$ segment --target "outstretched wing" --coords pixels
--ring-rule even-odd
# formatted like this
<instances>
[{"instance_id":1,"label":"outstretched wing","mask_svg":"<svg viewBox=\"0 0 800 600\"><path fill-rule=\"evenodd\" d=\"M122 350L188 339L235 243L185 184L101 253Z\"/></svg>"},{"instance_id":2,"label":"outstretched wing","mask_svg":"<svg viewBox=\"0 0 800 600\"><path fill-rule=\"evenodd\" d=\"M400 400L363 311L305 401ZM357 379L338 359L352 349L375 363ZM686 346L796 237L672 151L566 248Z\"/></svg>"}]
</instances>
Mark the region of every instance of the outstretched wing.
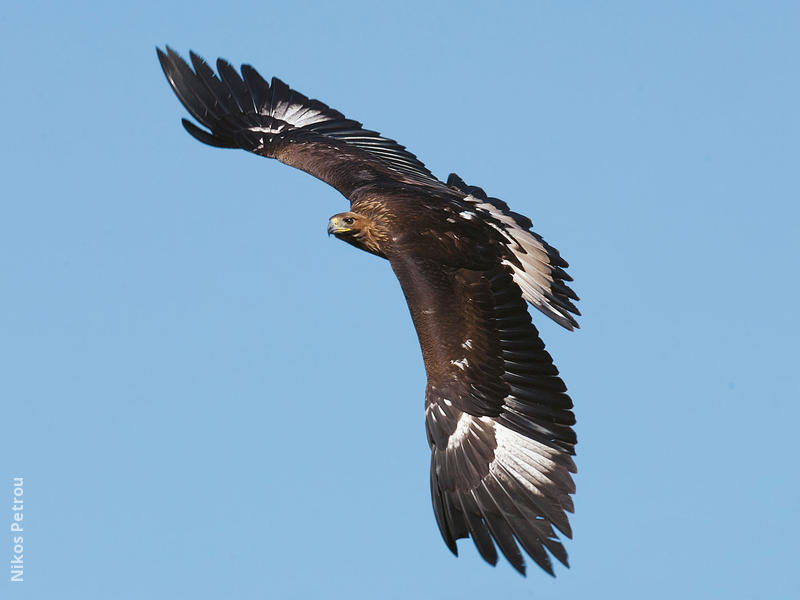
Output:
<instances>
[{"instance_id":1,"label":"outstretched wing","mask_svg":"<svg viewBox=\"0 0 800 600\"><path fill-rule=\"evenodd\" d=\"M240 75L227 61L217 59L218 76L195 52L190 52L191 67L175 52L167 46L166 53L157 48L159 60L169 83L187 110L206 130L185 119L182 123L189 133L202 142L216 147L241 148L285 163L303 170L331 185L347 197L359 186L385 178L402 182L443 186L417 158L396 142L368 129L324 104L293 90L275 77L269 83L250 65L242 65Z\"/></svg>"},{"instance_id":2,"label":"outstretched wing","mask_svg":"<svg viewBox=\"0 0 800 600\"><path fill-rule=\"evenodd\" d=\"M447 546L457 554L456 540L470 535L483 558L494 565L498 557L495 544L515 568L524 574L525 565L520 546L547 572L554 573L548 552L566 566L567 555L553 528L571 538L566 511L573 511L571 496L575 488L570 474L576 471L572 457L576 440L571 399L531 320L513 276L503 265L485 272L445 266L433 260L402 253L388 256L405 294L420 340L428 378L426 394L426 426L431 450L431 492L437 523Z\"/></svg>"},{"instance_id":3,"label":"outstretched wing","mask_svg":"<svg viewBox=\"0 0 800 600\"><path fill-rule=\"evenodd\" d=\"M553 320L569 330L580 327L572 314L580 316L579 311L572 301L580 299L567 284L572 278L563 270L569 266L556 249L548 244L541 236L531 230L532 224L529 218L510 210L507 204L499 199L490 197L479 187L468 185L453 172L448 178L447 185L465 194L464 200L472 210L460 213L460 219L479 218L497 231L505 251L504 263L512 270L514 282L520 287L524 299Z\"/></svg>"}]
</instances>

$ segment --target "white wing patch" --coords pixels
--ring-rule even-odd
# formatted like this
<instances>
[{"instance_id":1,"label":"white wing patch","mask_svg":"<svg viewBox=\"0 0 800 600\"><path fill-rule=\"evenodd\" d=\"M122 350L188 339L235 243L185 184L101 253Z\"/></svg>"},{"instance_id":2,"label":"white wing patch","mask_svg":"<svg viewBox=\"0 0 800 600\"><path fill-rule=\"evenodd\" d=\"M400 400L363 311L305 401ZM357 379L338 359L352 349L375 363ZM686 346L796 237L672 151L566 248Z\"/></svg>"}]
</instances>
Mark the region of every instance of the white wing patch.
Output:
<instances>
[{"instance_id":1,"label":"white wing patch","mask_svg":"<svg viewBox=\"0 0 800 600\"><path fill-rule=\"evenodd\" d=\"M447 448L454 448L460 445L463 439L467 435L472 423L472 416L467 413L462 413L457 424L456 430L451 435L448 440Z\"/></svg>"},{"instance_id":2,"label":"white wing patch","mask_svg":"<svg viewBox=\"0 0 800 600\"><path fill-rule=\"evenodd\" d=\"M271 106L267 116L284 121L295 128L300 128L317 123L333 120L339 117L327 114L320 110L307 105L308 100L304 98L305 103L290 103L285 100L278 100ZM276 83L274 79L272 85L274 91Z\"/></svg>"},{"instance_id":3,"label":"white wing patch","mask_svg":"<svg viewBox=\"0 0 800 600\"><path fill-rule=\"evenodd\" d=\"M317 123L333 120L332 117L326 116L320 111L305 107L301 104L294 104L290 105L284 102L279 102L271 110L261 111L264 116L268 116L278 122L271 126L257 126L249 127L248 130L256 133L277 134L285 131L310 125Z\"/></svg>"},{"instance_id":4,"label":"white wing patch","mask_svg":"<svg viewBox=\"0 0 800 600\"><path fill-rule=\"evenodd\" d=\"M306 107L301 104L295 104L286 107L281 115L276 109L274 117L285 121L297 128L303 127L320 122L331 120L331 117L325 116L321 111Z\"/></svg>"},{"instance_id":5,"label":"white wing patch","mask_svg":"<svg viewBox=\"0 0 800 600\"><path fill-rule=\"evenodd\" d=\"M282 132L288 128L286 123L280 123L279 125L272 127L255 126L247 129L252 132L259 133L274 134Z\"/></svg>"},{"instance_id":6,"label":"white wing patch","mask_svg":"<svg viewBox=\"0 0 800 600\"><path fill-rule=\"evenodd\" d=\"M467 358L465 356L465 358L457 360L452 360L449 362L462 370L466 370L467 367L469 367L469 363Z\"/></svg>"},{"instance_id":7,"label":"white wing patch","mask_svg":"<svg viewBox=\"0 0 800 600\"><path fill-rule=\"evenodd\" d=\"M489 467L490 473L499 478L511 476L533 494L544 497L542 489L552 483L550 475L559 468L553 458L559 455L559 451L537 442L498 423L489 417L477 417L462 412L455 430L448 440L447 448L452 449L460 445L471 432L473 425L480 423L493 429L497 446L494 451L494 458Z\"/></svg>"},{"instance_id":8,"label":"white wing patch","mask_svg":"<svg viewBox=\"0 0 800 600\"><path fill-rule=\"evenodd\" d=\"M485 424L492 424L492 420L488 417L475 417L466 412L462 412L456 427L456 429L450 436L448 440L447 448L452 449L460 446L465 437L470 434L473 424L479 421Z\"/></svg>"},{"instance_id":9,"label":"white wing patch","mask_svg":"<svg viewBox=\"0 0 800 600\"><path fill-rule=\"evenodd\" d=\"M558 451L524 436L495 422L494 426L497 445L494 459L490 466L490 473L498 475L504 470L520 482L533 494L544 496L540 489L551 482L549 474L556 470L557 464L551 458L558 455Z\"/></svg>"},{"instance_id":10,"label":"white wing patch","mask_svg":"<svg viewBox=\"0 0 800 600\"><path fill-rule=\"evenodd\" d=\"M463 199L473 204L477 209L490 214L497 223L488 220L488 224L498 231L506 241L506 246L520 263L521 267L507 260L501 262L511 269L513 280L521 289L524 299L552 316L553 313L568 323L574 323L573 318L566 309L553 303L551 299L555 294L552 286L554 266L550 264L549 256L546 248L531 232L519 226L511 216L505 214L495 206L470 194Z\"/></svg>"}]
</instances>

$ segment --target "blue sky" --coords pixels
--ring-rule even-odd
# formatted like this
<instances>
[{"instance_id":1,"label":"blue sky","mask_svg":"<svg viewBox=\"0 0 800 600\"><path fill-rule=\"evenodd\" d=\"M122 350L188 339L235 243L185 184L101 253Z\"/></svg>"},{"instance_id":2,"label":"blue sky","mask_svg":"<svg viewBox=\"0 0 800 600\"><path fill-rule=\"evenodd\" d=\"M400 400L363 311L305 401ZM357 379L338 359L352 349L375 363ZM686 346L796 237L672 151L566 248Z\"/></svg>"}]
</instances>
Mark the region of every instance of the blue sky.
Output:
<instances>
[{"instance_id":1,"label":"blue sky","mask_svg":"<svg viewBox=\"0 0 800 600\"><path fill-rule=\"evenodd\" d=\"M509 3L491 9L481 3L215 3L200 1L168 3L13 3L0 13L2 216L0 220L0 397L3 422L0 469L10 524L13 476L25 477L25 583L3 583L7 598L587 598L787 598L800 596L795 564L800 530L798 319L800 104L800 11L794 3ZM553 579L533 567L525 580L504 563L492 570L463 539L458 560L442 544L430 506L423 415L424 373L417 341L401 292L388 264L325 235L327 218L347 207L335 190L297 170L241 152L216 150L193 141L178 124L185 113L161 75L153 47L162 44L253 65L405 144L441 178L454 171L532 218L536 229L570 261L583 315L581 331L571 334L533 315L577 406L578 470L569 568ZM12 556L10 535L0 556Z\"/></svg>"}]
</instances>

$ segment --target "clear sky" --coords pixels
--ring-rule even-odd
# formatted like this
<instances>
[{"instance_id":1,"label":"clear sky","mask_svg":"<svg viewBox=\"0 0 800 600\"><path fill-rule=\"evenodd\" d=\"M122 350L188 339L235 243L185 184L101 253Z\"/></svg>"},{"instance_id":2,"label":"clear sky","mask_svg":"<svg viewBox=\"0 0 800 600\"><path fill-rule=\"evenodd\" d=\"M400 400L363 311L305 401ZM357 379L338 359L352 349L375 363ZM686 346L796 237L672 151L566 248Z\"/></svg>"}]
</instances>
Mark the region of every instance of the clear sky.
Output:
<instances>
[{"instance_id":1,"label":"clear sky","mask_svg":"<svg viewBox=\"0 0 800 600\"><path fill-rule=\"evenodd\" d=\"M550 3L194 2L12 2L0 11L1 134L0 139L0 397L3 425L0 453L0 523L12 523L12 477L24 477L24 583L4 583L0 597L13 599L266 598L554 598L799 598L800 478L797 298L800 245L800 8L791 2ZM167 43L180 51L250 63L410 147L440 178L453 171L531 217L537 230L570 261L583 315L581 331L569 333L533 314L576 404L579 468L569 568L553 579L532 566L524 580L504 563L492 569L465 539L456 560L441 541L430 506L427 446L423 422L424 371L418 344L400 289L387 263L325 235L327 218L348 206L339 193L300 171L239 151L213 149L191 139L178 123L186 115L161 74L154 47ZM2 564L12 556L11 535L0 537Z\"/></svg>"}]
</instances>

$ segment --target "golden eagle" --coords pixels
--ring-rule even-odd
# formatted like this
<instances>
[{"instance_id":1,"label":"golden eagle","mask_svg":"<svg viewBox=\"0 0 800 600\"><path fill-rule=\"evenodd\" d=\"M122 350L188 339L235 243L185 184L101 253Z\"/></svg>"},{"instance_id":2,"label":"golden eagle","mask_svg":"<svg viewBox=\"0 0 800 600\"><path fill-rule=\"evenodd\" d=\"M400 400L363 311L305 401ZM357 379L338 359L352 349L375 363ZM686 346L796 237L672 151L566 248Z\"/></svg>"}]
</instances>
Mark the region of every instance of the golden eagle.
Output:
<instances>
[{"instance_id":1,"label":"golden eagle","mask_svg":"<svg viewBox=\"0 0 800 600\"><path fill-rule=\"evenodd\" d=\"M496 565L499 550L520 573L526 572L520 545L547 573L554 574L548 552L568 567L566 552L553 528L571 538L566 512L572 512L575 434L571 399L528 313L526 301L569 330L577 326L576 294L564 283L570 280L559 252L531 230L532 221L453 174L443 184L406 148L321 103L293 90L275 77L269 83L249 65L242 65L240 74L222 58L216 62L218 76L196 53L190 53L191 66L170 48L157 53L164 72L177 97L204 129L185 119L182 126L199 141L218 147L243 149L303 170L333 186L350 201L350 210L330 217L328 231L345 242L388 260L402 287L419 338L427 376L425 419L431 454L430 485L436 521L447 546L457 555L456 539L471 536L482 558Z\"/></svg>"}]
</instances>

